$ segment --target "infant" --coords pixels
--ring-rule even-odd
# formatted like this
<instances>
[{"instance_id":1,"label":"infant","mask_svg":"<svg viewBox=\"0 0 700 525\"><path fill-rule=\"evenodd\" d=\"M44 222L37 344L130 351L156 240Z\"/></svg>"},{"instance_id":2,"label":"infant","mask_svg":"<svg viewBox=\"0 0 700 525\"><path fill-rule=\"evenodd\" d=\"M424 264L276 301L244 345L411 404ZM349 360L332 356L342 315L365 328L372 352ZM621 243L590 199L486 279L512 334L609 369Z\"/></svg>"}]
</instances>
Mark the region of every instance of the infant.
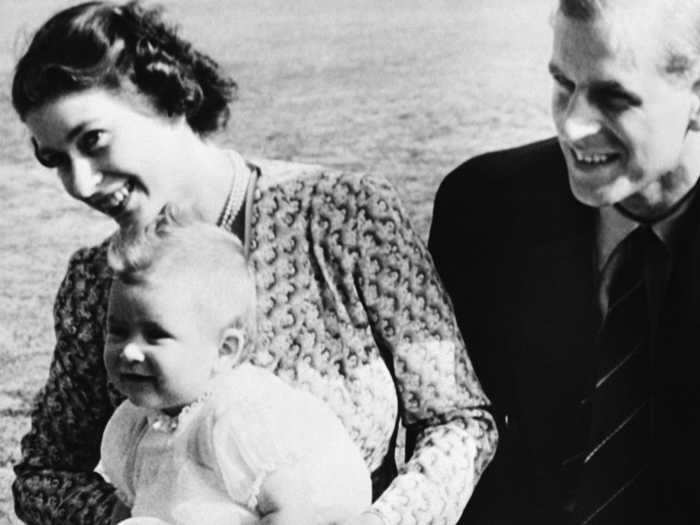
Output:
<instances>
[{"instance_id":1,"label":"infant","mask_svg":"<svg viewBox=\"0 0 700 525\"><path fill-rule=\"evenodd\" d=\"M188 216L168 204L153 223L142 230L129 230L112 238L108 262L115 273L110 296L104 362L111 383L128 398L116 409L104 432L101 449L103 473L116 487L122 504L114 511L115 523L146 523L233 525L281 521L288 523L337 523L361 513L371 505L370 475L360 452L330 408L309 393L292 388L270 372L247 363L255 345L255 283L239 241L229 233Z\"/></svg>"}]
</instances>

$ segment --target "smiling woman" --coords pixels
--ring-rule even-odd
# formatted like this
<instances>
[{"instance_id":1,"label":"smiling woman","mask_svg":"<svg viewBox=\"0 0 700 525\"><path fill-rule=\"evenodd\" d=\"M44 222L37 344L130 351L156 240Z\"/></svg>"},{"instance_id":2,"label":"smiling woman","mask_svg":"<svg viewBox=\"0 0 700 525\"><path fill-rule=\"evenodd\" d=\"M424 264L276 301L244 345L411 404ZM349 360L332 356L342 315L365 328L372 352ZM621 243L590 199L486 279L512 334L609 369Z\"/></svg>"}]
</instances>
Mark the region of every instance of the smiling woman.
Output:
<instances>
[{"instance_id":1,"label":"smiling woman","mask_svg":"<svg viewBox=\"0 0 700 525\"><path fill-rule=\"evenodd\" d=\"M196 133L181 115L167 117L158 112L144 96L134 95L127 97L102 89L93 88L63 96L49 104L41 105L28 113L25 121L31 133L37 159L45 166L55 168L66 190L71 196L112 217L121 225L130 224L144 225L169 201L184 203L208 203L228 191L228 160L222 151L197 139ZM190 188L187 174L196 169L208 169L221 175L211 186ZM217 217L211 215L212 207L200 204L198 209L213 223Z\"/></svg>"},{"instance_id":2,"label":"smiling woman","mask_svg":"<svg viewBox=\"0 0 700 525\"><path fill-rule=\"evenodd\" d=\"M475 376L447 298L423 244L413 231L391 186L375 176L336 172L322 167L271 161L250 162L210 141L210 134L225 124L235 84L222 73L216 63L184 41L162 20L162 13L133 4L90 2L60 12L42 26L18 64L13 84L13 105L31 132L37 159L56 170L69 194L114 219L121 230L148 224L168 201L192 208L198 215L242 240L254 271L258 296L256 316L259 343L249 360L327 402L357 444L372 475L375 502L351 523L455 522L495 450L496 431L487 400ZM56 344L48 382L37 398L13 488L18 516L31 523L111 523L119 502L113 487L94 470L99 458L99 442L107 421L123 398L109 382L102 359L107 302L113 279L106 262L106 242L74 253L55 303ZM407 430L416 447L398 473L394 464L394 445L399 421Z\"/></svg>"}]
</instances>

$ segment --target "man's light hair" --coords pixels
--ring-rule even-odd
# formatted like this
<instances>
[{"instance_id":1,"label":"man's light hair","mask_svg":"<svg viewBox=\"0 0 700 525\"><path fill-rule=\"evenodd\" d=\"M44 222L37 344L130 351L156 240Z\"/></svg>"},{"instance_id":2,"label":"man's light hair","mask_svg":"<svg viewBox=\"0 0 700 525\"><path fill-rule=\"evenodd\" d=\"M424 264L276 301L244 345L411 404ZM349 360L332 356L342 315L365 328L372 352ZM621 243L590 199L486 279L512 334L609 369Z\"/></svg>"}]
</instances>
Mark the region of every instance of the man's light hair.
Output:
<instances>
[{"instance_id":1,"label":"man's light hair","mask_svg":"<svg viewBox=\"0 0 700 525\"><path fill-rule=\"evenodd\" d=\"M173 280L182 279L192 291L193 297L182 297L183 302L197 299L205 308L223 309L222 316L231 315L226 326L220 326L221 331L230 326L243 329L248 343L253 343L255 336L255 280L241 244L235 236L201 220L194 212L180 209L168 203L154 220L144 228L126 228L115 235L111 240L108 251L108 263L114 274L114 278L127 285L143 285L154 279Z\"/></svg>"},{"instance_id":2,"label":"man's light hair","mask_svg":"<svg viewBox=\"0 0 700 525\"><path fill-rule=\"evenodd\" d=\"M600 19L612 19L616 13L618 22L631 26L635 25L635 19L629 15L635 12L641 12L643 16L664 28L665 42L660 43L665 47L661 66L662 72L678 77L697 76L700 63L700 0L559 0L559 12L571 19L586 22L593 22Z\"/></svg>"}]
</instances>

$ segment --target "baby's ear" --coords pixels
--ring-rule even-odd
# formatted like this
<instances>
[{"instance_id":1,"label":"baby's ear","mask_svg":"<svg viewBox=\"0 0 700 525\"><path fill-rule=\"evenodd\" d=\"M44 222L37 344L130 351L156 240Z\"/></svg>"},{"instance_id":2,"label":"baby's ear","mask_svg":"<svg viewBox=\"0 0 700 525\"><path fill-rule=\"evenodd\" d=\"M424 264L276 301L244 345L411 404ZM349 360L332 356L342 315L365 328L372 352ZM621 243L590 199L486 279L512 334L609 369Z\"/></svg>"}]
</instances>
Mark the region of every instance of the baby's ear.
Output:
<instances>
[{"instance_id":1,"label":"baby's ear","mask_svg":"<svg viewBox=\"0 0 700 525\"><path fill-rule=\"evenodd\" d=\"M240 328L230 327L224 331L219 348L219 360L221 367L231 369L239 364L243 354L243 350L245 343L245 334Z\"/></svg>"},{"instance_id":2,"label":"baby's ear","mask_svg":"<svg viewBox=\"0 0 700 525\"><path fill-rule=\"evenodd\" d=\"M691 101L690 115L689 122L689 129L693 131L700 131L700 78L694 82L692 90L693 90L693 97Z\"/></svg>"}]
</instances>

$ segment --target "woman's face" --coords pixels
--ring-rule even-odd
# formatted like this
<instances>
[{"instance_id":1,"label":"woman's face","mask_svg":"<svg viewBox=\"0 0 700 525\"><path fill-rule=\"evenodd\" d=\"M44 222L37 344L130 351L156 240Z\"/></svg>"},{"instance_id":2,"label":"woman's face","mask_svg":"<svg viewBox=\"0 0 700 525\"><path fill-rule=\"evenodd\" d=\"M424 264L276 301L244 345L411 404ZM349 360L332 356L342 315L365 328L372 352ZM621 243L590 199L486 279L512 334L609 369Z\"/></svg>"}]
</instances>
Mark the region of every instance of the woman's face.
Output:
<instances>
[{"instance_id":1,"label":"woman's face","mask_svg":"<svg viewBox=\"0 0 700 525\"><path fill-rule=\"evenodd\" d=\"M64 187L70 195L114 219L122 227L133 225L142 226L150 222L166 202L184 203L192 193L193 176L183 167L193 133L183 117L170 117L159 114L146 100L140 100L134 95L95 88L66 95L30 111L25 120L31 134L36 157L45 166L56 169Z\"/></svg>"}]
</instances>

